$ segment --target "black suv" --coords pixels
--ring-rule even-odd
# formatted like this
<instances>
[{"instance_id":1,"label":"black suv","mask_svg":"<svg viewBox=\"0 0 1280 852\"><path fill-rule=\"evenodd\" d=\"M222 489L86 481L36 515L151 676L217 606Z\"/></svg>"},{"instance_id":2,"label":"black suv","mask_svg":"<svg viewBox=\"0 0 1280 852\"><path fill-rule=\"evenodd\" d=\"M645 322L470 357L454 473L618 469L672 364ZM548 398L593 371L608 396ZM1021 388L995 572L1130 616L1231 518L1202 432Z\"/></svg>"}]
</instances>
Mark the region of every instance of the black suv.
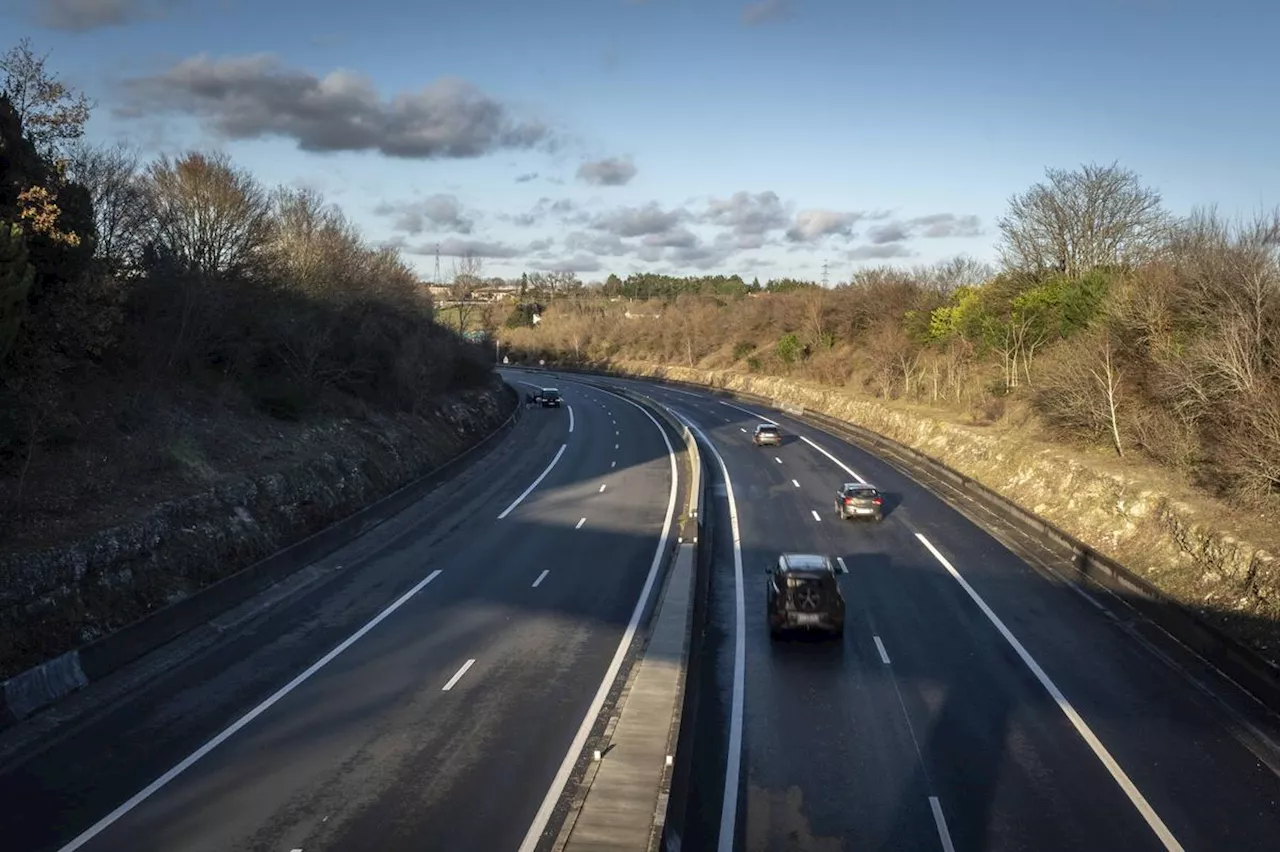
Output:
<instances>
[{"instance_id":1,"label":"black suv","mask_svg":"<svg viewBox=\"0 0 1280 852\"><path fill-rule=\"evenodd\" d=\"M555 388L541 388L537 397L537 401L544 407L561 407L563 402L559 391Z\"/></svg>"},{"instance_id":2,"label":"black suv","mask_svg":"<svg viewBox=\"0 0 1280 852\"><path fill-rule=\"evenodd\" d=\"M865 517L877 522L883 520L883 499L879 491L874 486L864 483L845 483L837 492L835 500L835 511L841 519Z\"/></svg>"},{"instance_id":3,"label":"black suv","mask_svg":"<svg viewBox=\"0 0 1280 852\"><path fill-rule=\"evenodd\" d=\"M771 636L776 638L785 630L814 630L826 632L836 637L843 636L845 616L845 602L831 561L827 556L812 554L783 553L775 563L766 566L765 570L769 577L767 592L767 613Z\"/></svg>"}]
</instances>

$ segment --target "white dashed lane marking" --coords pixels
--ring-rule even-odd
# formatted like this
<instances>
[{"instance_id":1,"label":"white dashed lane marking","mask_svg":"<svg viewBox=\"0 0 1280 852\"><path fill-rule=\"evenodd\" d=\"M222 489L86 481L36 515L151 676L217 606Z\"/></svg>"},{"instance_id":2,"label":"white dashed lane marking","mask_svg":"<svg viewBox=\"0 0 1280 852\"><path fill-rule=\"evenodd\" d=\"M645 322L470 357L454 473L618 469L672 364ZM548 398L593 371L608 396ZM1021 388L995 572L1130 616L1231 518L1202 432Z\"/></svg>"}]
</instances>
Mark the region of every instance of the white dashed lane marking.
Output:
<instances>
[{"instance_id":1,"label":"white dashed lane marking","mask_svg":"<svg viewBox=\"0 0 1280 852\"><path fill-rule=\"evenodd\" d=\"M468 659L443 687L442 691L450 691L474 664L477 661L474 659Z\"/></svg>"},{"instance_id":2,"label":"white dashed lane marking","mask_svg":"<svg viewBox=\"0 0 1280 852\"><path fill-rule=\"evenodd\" d=\"M885 665L890 665L890 660L885 648L880 637L877 635L873 635L873 639L882 661Z\"/></svg>"}]
</instances>

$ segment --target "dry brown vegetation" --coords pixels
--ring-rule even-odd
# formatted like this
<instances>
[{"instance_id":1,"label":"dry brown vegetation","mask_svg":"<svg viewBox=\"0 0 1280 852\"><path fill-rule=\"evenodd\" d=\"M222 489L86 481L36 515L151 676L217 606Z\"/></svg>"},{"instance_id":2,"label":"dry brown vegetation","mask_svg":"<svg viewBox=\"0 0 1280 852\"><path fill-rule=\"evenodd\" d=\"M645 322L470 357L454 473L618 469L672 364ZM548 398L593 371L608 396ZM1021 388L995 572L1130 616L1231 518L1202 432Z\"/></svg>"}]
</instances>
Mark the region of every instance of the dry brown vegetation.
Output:
<instances>
[{"instance_id":1,"label":"dry brown vegetation","mask_svg":"<svg viewBox=\"0 0 1280 852\"><path fill-rule=\"evenodd\" d=\"M848 389L889 403L925 405L943 417L976 424L1002 423L1030 412L1035 427L1049 436L1108 446L1117 457L1154 461L1222 497L1255 507L1280 502L1280 216L1272 214L1233 224L1206 210L1178 220L1160 210L1158 194L1142 186L1133 174L1114 166L1050 173L1050 180L1015 198L1000 225L1006 266L993 270L963 259L923 269L880 268L858 271L849 282L830 288L791 280L751 286L737 277L687 278L636 276L550 298L540 326L505 330L504 339L525 356L587 361L626 360L792 377Z\"/></svg>"}]
</instances>

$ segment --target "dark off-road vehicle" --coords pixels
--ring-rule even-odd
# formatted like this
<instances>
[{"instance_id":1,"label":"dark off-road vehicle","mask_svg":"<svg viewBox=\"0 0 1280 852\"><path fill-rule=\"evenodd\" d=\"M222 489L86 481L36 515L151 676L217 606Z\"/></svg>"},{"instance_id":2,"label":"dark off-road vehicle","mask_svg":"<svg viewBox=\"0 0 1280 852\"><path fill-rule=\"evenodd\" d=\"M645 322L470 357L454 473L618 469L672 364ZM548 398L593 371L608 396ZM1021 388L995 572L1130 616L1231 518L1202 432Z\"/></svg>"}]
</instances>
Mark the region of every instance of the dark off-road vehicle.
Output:
<instances>
[{"instance_id":1,"label":"dark off-road vehicle","mask_svg":"<svg viewBox=\"0 0 1280 852\"><path fill-rule=\"evenodd\" d=\"M781 435L779 427L773 424L759 424L756 427L752 437L753 443L758 446L770 445L777 446L781 446Z\"/></svg>"},{"instance_id":2,"label":"dark off-road vehicle","mask_svg":"<svg viewBox=\"0 0 1280 852\"><path fill-rule=\"evenodd\" d=\"M883 498L878 489L869 484L853 482L842 485L836 494L835 505L836 514L842 519L852 518L866 518L877 522L883 520Z\"/></svg>"},{"instance_id":3,"label":"dark off-road vehicle","mask_svg":"<svg viewBox=\"0 0 1280 852\"><path fill-rule=\"evenodd\" d=\"M783 553L775 563L767 565L765 570L769 577L767 592L767 614L771 636L776 638L785 631L797 630L825 632L836 637L843 636L845 617L845 603L832 562L827 556L814 554Z\"/></svg>"}]
</instances>

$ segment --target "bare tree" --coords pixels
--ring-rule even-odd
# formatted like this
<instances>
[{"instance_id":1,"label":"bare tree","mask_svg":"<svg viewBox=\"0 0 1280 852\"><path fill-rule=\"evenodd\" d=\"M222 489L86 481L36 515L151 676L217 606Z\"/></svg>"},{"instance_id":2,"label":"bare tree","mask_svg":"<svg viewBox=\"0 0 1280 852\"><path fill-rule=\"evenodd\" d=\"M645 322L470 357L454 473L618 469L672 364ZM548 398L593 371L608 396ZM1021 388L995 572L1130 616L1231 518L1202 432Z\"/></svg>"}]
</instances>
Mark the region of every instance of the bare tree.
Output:
<instances>
[{"instance_id":1,"label":"bare tree","mask_svg":"<svg viewBox=\"0 0 1280 852\"><path fill-rule=\"evenodd\" d=\"M336 206L329 203L315 189L281 188L272 195L272 211L267 229L266 248L271 268L282 282L314 295L347 300L368 295L368 291L380 283L367 273L371 258L356 229Z\"/></svg>"},{"instance_id":2,"label":"bare tree","mask_svg":"<svg viewBox=\"0 0 1280 852\"><path fill-rule=\"evenodd\" d=\"M67 144L82 137L92 106L85 94L74 92L44 67L48 55L38 55L33 51L30 38L24 38L0 57L0 71L4 75L0 90L9 100L17 113L26 134L43 156L53 156Z\"/></svg>"},{"instance_id":3,"label":"bare tree","mask_svg":"<svg viewBox=\"0 0 1280 852\"><path fill-rule=\"evenodd\" d=\"M483 260L473 252L468 251L464 256L454 262L453 271L453 281L451 285L451 295L457 312L459 333L465 332L470 318L474 312L476 304L472 298L473 291L483 283Z\"/></svg>"},{"instance_id":4,"label":"bare tree","mask_svg":"<svg viewBox=\"0 0 1280 852\"><path fill-rule=\"evenodd\" d=\"M1075 171L1046 169L1047 181L1011 198L1009 211L997 221L1002 235L1000 249L1004 262L1012 269L1034 273L1055 272L1075 277L1099 266L1132 264L1148 258L1167 234L1167 218L1162 208L1160 193L1141 184L1137 174L1114 163L1108 166L1086 165Z\"/></svg>"},{"instance_id":5,"label":"bare tree","mask_svg":"<svg viewBox=\"0 0 1280 852\"><path fill-rule=\"evenodd\" d=\"M818 347L825 347L829 341L829 333L827 319L827 312L828 299L830 292L824 288L806 288L801 295L806 323L806 330L812 344Z\"/></svg>"},{"instance_id":6,"label":"bare tree","mask_svg":"<svg viewBox=\"0 0 1280 852\"><path fill-rule=\"evenodd\" d=\"M980 285L994 277L997 271L989 264L964 255L960 255L951 259L942 261L921 272L918 278L940 293L949 294L962 287L971 287Z\"/></svg>"},{"instance_id":7,"label":"bare tree","mask_svg":"<svg viewBox=\"0 0 1280 852\"><path fill-rule=\"evenodd\" d=\"M1119 457L1125 457L1121 429L1127 392L1111 330L1104 325L1084 332L1071 348L1057 352L1058 357L1046 372L1035 398L1037 406L1050 422L1069 431L1094 436L1106 435Z\"/></svg>"},{"instance_id":8,"label":"bare tree","mask_svg":"<svg viewBox=\"0 0 1280 852\"><path fill-rule=\"evenodd\" d=\"M137 149L125 143L119 143L113 146L93 146L78 142L69 151L68 177L88 189L92 205L97 234L96 255L113 271L118 271L136 257L141 245L141 238L148 224L147 196L140 174L140 155Z\"/></svg>"},{"instance_id":9,"label":"bare tree","mask_svg":"<svg viewBox=\"0 0 1280 852\"><path fill-rule=\"evenodd\" d=\"M244 271L253 261L267 240L270 204L266 193L248 172L234 167L226 155L191 152L175 160L163 156L148 168L147 195L156 244L193 272L212 275Z\"/></svg>"}]
</instances>

